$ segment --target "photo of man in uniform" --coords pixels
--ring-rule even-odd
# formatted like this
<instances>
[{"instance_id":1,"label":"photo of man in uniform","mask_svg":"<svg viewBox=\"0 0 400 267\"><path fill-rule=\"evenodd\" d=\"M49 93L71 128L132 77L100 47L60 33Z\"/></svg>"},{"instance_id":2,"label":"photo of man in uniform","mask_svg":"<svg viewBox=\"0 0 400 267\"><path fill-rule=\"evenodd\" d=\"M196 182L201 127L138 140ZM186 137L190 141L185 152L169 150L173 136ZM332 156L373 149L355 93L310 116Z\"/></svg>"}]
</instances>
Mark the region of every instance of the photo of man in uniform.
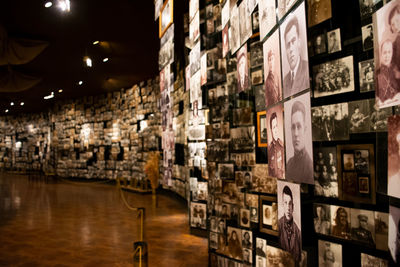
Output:
<instances>
[{"instance_id":1,"label":"photo of man in uniform","mask_svg":"<svg viewBox=\"0 0 400 267\"><path fill-rule=\"evenodd\" d=\"M352 209L351 212L351 219L352 217L351 224L352 225L351 232L351 238L355 241L359 242L371 247L375 247L375 232L370 231L375 229L374 222L373 212L364 210Z\"/></svg>"},{"instance_id":2,"label":"photo of man in uniform","mask_svg":"<svg viewBox=\"0 0 400 267\"><path fill-rule=\"evenodd\" d=\"M278 105L268 111L267 116L267 120L269 123L269 130L267 136L269 140L268 147L268 170L269 176L276 177L281 179L285 177L285 161L284 154L283 131L283 105ZM279 113L279 118L277 117Z\"/></svg>"}]
</instances>

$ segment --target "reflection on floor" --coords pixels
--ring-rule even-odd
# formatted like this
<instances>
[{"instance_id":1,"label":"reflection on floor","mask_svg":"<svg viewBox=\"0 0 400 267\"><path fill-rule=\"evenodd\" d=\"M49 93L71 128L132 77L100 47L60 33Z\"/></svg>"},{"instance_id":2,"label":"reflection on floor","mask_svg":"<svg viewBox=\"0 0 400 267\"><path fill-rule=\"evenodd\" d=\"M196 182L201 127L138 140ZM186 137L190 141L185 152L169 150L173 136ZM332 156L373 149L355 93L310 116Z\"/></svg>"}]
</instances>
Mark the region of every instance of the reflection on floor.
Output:
<instances>
[{"instance_id":1,"label":"reflection on floor","mask_svg":"<svg viewBox=\"0 0 400 267\"><path fill-rule=\"evenodd\" d=\"M115 185L78 183L31 181L25 176L0 173L0 266L132 266L133 260L133 242L139 240L139 235L137 231L137 216L125 207L118 194ZM208 259L206 239L189 235L188 217L186 205L171 197L159 195L157 210L152 209L151 195L142 195L124 192L126 197L131 206L146 208L145 228L145 240L148 244L149 252L149 266L207 266Z\"/></svg>"}]
</instances>

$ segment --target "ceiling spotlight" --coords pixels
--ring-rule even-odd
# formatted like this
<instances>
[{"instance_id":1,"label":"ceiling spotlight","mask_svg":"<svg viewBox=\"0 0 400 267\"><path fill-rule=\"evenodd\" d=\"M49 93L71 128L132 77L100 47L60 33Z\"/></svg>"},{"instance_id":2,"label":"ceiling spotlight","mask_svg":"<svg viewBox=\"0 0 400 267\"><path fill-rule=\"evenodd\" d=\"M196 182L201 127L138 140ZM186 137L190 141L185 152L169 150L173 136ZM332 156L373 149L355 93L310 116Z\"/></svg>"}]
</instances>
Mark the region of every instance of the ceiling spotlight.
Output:
<instances>
[{"instance_id":1,"label":"ceiling spotlight","mask_svg":"<svg viewBox=\"0 0 400 267\"><path fill-rule=\"evenodd\" d=\"M64 91L61 89L59 89L58 92L61 93Z\"/></svg>"},{"instance_id":2,"label":"ceiling spotlight","mask_svg":"<svg viewBox=\"0 0 400 267\"><path fill-rule=\"evenodd\" d=\"M83 83L83 81L79 81L78 84L78 85L82 85Z\"/></svg>"},{"instance_id":3,"label":"ceiling spotlight","mask_svg":"<svg viewBox=\"0 0 400 267\"><path fill-rule=\"evenodd\" d=\"M51 92L51 94L43 97L45 98L43 99L47 100L53 98L54 98L54 92Z\"/></svg>"},{"instance_id":4,"label":"ceiling spotlight","mask_svg":"<svg viewBox=\"0 0 400 267\"><path fill-rule=\"evenodd\" d=\"M84 57L84 62L85 62L87 67L92 67L92 60L87 56Z\"/></svg>"},{"instance_id":5,"label":"ceiling spotlight","mask_svg":"<svg viewBox=\"0 0 400 267\"><path fill-rule=\"evenodd\" d=\"M13 106L14 106L14 102L11 102L10 105Z\"/></svg>"},{"instance_id":6,"label":"ceiling spotlight","mask_svg":"<svg viewBox=\"0 0 400 267\"><path fill-rule=\"evenodd\" d=\"M10 110L6 109L5 112L8 113L9 111Z\"/></svg>"},{"instance_id":7,"label":"ceiling spotlight","mask_svg":"<svg viewBox=\"0 0 400 267\"><path fill-rule=\"evenodd\" d=\"M105 58L104 57L103 62L107 62L109 59L110 58Z\"/></svg>"},{"instance_id":8,"label":"ceiling spotlight","mask_svg":"<svg viewBox=\"0 0 400 267\"><path fill-rule=\"evenodd\" d=\"M93 45L95 45L99 44L99 41L97 40L93 42Z\"/></svg>"},{"instance_id":9,"label":"ceiling spotlight","mask_svg":"<svg viewBox=\"0 0 400 267\"><path fill-rule=\"evenodd\" d=\"M45 7L48 8L50 8L52 6L52 2L49 1L45 3Z\"/></svg>"},{"instance_id":10,"label":"ceiling spotlight","mask_svg":"<svg viewBox=\"0 0 400 267\"><path fill-rule=\"evenodd\" d=\"M23 106L24 106L24 102L21 102L20 105Z\"/></svg>"},{"instance_id":11,"label":"ceiling spotlight","mask_svg":"<svg viewBox=\"0 0 400 267\"><path fill-rule=\"evenodd\" d=\"M64 12L69 12L70 10L70 1L68 0L59 0L58 5L59 8Z\"/></svg>"}]
</instances>

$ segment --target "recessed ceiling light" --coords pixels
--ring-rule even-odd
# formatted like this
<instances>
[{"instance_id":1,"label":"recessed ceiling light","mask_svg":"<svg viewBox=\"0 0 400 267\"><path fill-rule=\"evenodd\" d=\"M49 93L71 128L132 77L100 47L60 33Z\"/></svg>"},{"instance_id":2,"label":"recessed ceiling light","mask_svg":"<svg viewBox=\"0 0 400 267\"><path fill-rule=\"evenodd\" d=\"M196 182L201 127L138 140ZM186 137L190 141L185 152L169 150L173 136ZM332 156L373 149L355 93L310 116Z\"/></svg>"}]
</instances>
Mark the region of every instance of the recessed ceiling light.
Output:
<instances>
[{"instance_id":1,"label":"recessed ceiling light","mask_svg":"<svg viewBox=\"0 0 400 267\"><path fill-rule=\"evenodd\" d=\"M78 84L81 85L83 84L83 81L79 81Z\"/></svg>"},{"instance_id":2,"label":"recessed ceiling light","mask_svg":"<svg viewBox=\"0 0 400 267\"><path fill-rule=\"evenodd\" d=\"M45 7L48 8L50 8L52 6L52 2L49 1L45 3Z\"/></svg>"},{"instance_id":3,"label":"recessed ceiling light","mask_svg":"<svg viewBox=\"0 0 400 267\"><path fill-rule=\"evenodd\" d=\"M24 104L24 102L21 102L20 105L23 106Z\"/></svg>"},{"instance_id":4,"label":"recessed ceiling light","mask_svg":"<svg viewBox=\"0 0 400 267\"><path fill-rule=\"evenodd\" d=\"M93 45L95 45L99 44L99 41L97 40L93 42Z\"/></svg>"},{"instance_id":5,"label":"recessed ceiling light","mask_svg":"<svg viewBox=\"0 0 400 267\"><path fill-rule=\"evenodd\" d=\"M14 106L14 102L11 102L10 105L13 106Z\"/></svg>"},{"instance_id":6,"label":"recessed ceiling light","mask_svg":"<svg viewBox=\"0 0 400 267\"><path fill-rule=\"evenodd\" d=\"M92 61L90 57L86 56L84 57L84 61L87 67L92 67Z\"/></svg>"},{"instance_id":7,"label":"recessed ceiling light","mask_svg":"<svg viewBox=\"0 0 400 267\"><path fill-rule=\"evenodd\" d=\"M104 57L103 62L107 62L109 59L110 58L105 58Z\"/></svg>"},{"instance_id":8,"label":"recessed ceiling light","mask_svg":"<svg viewBox=\"0 0 400 267\"><path fill-rule=\"evenodd\" d=\"M10 110L6 109L5 112L8 113L9 111Z\"/></svg>"},{"instance_id":9,"label":"recessed ceiling light","mask_svg":"<svg viewBox=\"0 0 400 267\"><path fill-rule=\"evenodd\" d=\"M58 92L61 93L64 91L61 89L59 89Z\"/></svg>"},{"instance_id":10,"label":"recessed ceiling light","mask_svg":"<svg viewBox=\"0 0 400 267\"><path fill-rule=\"evenodd\" d=\"M70 1L68 0L59 0L59 4L58 7L64 12L69 12L70 10Z\"/></svg>"}]
</instances>

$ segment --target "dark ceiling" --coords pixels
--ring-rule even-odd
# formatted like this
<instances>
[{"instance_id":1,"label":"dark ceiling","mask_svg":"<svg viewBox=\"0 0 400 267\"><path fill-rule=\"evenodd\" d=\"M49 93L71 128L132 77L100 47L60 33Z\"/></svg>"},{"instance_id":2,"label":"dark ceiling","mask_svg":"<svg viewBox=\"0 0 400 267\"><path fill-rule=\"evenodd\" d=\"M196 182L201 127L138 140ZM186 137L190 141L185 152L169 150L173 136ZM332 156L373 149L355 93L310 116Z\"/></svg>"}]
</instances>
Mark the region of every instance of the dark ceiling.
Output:
<instances>
[{"instance_id":1,"label":"dark ceiling","mask_svg":"<svg viewBox=\"0 0 400 267\"><path fill-rule=\"evenodd\" d=\"M0 23L5 29L9 38L26 38L48 42L47 48L29 63L21 65L0 66L0 71L5 72L11 67L13 71L41 78L40 82L26 91L15 93L0 93L0 114L5 114L5 109L9 110L8 114L43 111L60 99L68 99L81 97L87 95L95 95L130 87L138 82L155 77L158 73L158 52L159 48L158 27L158 21L154 21L154 5L152 0L116 0L112 1L96 0L71 0L71 12L63 13L57 6L57 0L53 0L53 6L49 8L44 7L45 1L23 0L1 0L0 5ZM93 59L93 67L89 68L84 65L83 58L86 54ZM53 91L56 96L50 100L44 100L44 96L48 95ZM94 40L99 40L101 44L93 45ZM105 63L101 60L106 57L110 60ZM78 85L79 80L83 81L83 85ZM10 106L10 102L14 102L15 106ZM24 102L25 106L20 106L20 102ZM60 88L63 92L59 93Z\"/></svg>"}]
</instances>

